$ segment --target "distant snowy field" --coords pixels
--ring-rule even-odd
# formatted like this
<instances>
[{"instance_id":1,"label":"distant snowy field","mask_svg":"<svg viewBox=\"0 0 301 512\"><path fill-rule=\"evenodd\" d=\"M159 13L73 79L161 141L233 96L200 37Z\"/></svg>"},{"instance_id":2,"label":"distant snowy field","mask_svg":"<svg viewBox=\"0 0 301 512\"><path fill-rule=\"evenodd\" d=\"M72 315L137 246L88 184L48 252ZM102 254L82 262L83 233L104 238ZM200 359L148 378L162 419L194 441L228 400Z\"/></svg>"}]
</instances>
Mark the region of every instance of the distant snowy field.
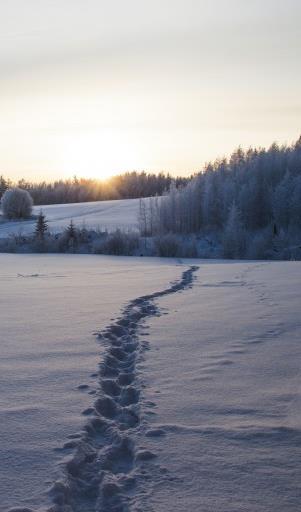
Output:
<instances>
[{"instance_id":1,"label":"distant snowy field","mask_svg":"<svg viewBox=\"0 0 301 512\"><path fill-rule=\"evenodd\" d=\"M55 503L57 512L141 512L272 512L297 512L301 502L301 378L300 374L301 354L301 262L257 262L187 261L79 255L2 255L0 259L1 290L0 429L0 512L18 507L43 511ZM102 331L97 339L91 334Z\"/></svg>"},{"instance_id":2,"label":"distant snowy field","mask_svg":"<svg viewBox=\"0 0 301 512\"><path fill-rule=\"evenodd\" d=\"M84 223L87 228L113 231L118 228L127 229L137 229L138 221L139 199L124 199L126 200L103 201L84 203L64 204L35 206L32 213L36 215L42 210L46 217L49 227L52 232L57 232L61 231L69 224L71 219L77 226L82 227ZM34 231L36 222L34 219L28 221L8 222L0 223L0 237L3 238L11 234L29 234Z\"/></svg>"}]
</instances>

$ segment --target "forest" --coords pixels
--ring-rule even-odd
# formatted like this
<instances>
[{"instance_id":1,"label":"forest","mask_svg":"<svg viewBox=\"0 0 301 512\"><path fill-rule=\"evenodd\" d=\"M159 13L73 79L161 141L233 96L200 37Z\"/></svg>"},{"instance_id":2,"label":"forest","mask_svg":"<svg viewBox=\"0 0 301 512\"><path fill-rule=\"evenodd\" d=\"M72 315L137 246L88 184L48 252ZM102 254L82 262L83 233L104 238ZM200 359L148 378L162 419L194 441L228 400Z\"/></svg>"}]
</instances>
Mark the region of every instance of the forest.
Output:
<instances>
[{"instance_id":1,"label":"forest","mask_svg":"<svg viewBox=\"0 0 301 512\"><path fill-rule=\"evenodd\" d=\"M132 171L117 175L105 180L82 178L73 177L73 179L61 180L50 182L45 181L34 183L22 179L15 183L3 176L0 176L0 198L7 189L13 187L18 187L29 192L35 205L87 202L95 201L119 199L126 199L146 197L161 195L170 188L171 183L175 183L176 188L182 186L188 183L192 177L179 177L173 178L170 174L162 172L158 174Z\"/></svg>"},{"instance_id":2,"label":"forest","mask_svg":"<svg viewBox=\"0 0 301 512\"><path fill-rule=\"evenodd\" d=\"M298 141L290 146L273 144L269 149L251 148L245 151L239 147L228 159L220 159L206 165L203 171L198 174L187 184L179 188L172 183L168 194L161 200L154 198L140 202L140 230L147 236L155 235L205 233L218 235L216 241L221 241L223 256L232 258L247 257L254 258L281 257L299 257L301 247L301 136ZM284 251L289 251L288 256Z\"/></svg>"}]
</instances>

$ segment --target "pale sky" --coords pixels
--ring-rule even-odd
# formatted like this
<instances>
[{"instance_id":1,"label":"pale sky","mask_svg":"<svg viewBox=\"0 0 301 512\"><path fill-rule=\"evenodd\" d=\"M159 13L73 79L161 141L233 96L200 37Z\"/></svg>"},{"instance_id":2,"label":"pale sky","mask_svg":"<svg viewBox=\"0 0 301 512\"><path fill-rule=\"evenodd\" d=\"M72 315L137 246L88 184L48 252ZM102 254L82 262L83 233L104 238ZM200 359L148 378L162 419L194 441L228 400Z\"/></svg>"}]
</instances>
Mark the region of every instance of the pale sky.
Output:
<instances>
[{"instance_id":1,"label":"pale sky","mask_svg":"<svg viewBox=\"0 0 301 512\"><path fill-rule=\"evenodd\" d=\"M227 155L238 146L267 146L274 141L291 143L301 134L301 0L0 0L0 173L13 179L24 178L37 180L71 176L102 177L128 170L165 171L184 175L199 170L206 161Z\"/></svg>"}]
</instances>

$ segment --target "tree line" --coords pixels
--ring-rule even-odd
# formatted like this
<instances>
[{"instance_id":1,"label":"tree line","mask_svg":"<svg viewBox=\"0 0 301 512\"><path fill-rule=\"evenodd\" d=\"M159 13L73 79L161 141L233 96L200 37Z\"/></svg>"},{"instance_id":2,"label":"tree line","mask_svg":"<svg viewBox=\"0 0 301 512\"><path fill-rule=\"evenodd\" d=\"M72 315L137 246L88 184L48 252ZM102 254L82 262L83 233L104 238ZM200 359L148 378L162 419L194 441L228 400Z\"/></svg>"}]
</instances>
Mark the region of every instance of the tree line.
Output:
<instances>
[{"instance_id":1,"label":"tree line","mask_svg":"<svg viewBox=\"0 0 301 512\"><path fill-rule=\"evenodd\" d=\"M105 182L75 178L50 184L45 183L35 184L26 183L22 180L17 185L30 193L36 204L44 204L140 197L139 222L141 239L145 241L145 249L152 251L151 243L155 242L157 253L162 256L166 255L213 257L264 259L301 259L301 137L290 146L273 143L268 149L260 148L250 148L245 151L238 147L229 158L220 159L207 164L201 172L188 178L174 178L163 173L157 175L133 172L113 177ZM12 185L4 178L0 176L0 195ZM151 239L149 245L145 239ZM119 233L114 242L120 238Z\"/></svg>"},{"instance_id":2,"label":"tree line","mask_svg":"<svg viewBox=\"0 0 301 512\"><path fill-rule=\"evenodd\" d=\"M171 184L169 193L161 199L157 198L142 201L140 205L140 229L146 235L162 235L167 233L182 234L212 232L220 234L224 249L224 257L244 257L247 253L251 257L255 247L262 257L267 257L269 251L283 245L295 244L301 246L301 136L298 141L290 146L273 143L268 149L258 148L251 148L245 151L238 147L228 159L225 158L206 165L204 170L182 187L178 188ZM254 253L253 257L259 257Z\"/></svg>"},{"instance_id":3,"label":"tree line","mask_svg":"<svg viewBox=\"0 0 301 512\"><path fill-rule=\"evenodd\" d=\"M45 181L34 183L22 179L15 183L1 175L0 178L0 199L5 191L9 188L17 187L29 192L35 205L69 203L86 202L103 200L136 198L149 197L157 195L161 195L170 188L172 182L176 187L180 187L188 183L192 177L178 177L174 178L169 174L162 173L157 174L133 171L118 175L105 180L81 178L74 177L73 179L59 180L50 183Z\"/></svg>"}]
</instances>

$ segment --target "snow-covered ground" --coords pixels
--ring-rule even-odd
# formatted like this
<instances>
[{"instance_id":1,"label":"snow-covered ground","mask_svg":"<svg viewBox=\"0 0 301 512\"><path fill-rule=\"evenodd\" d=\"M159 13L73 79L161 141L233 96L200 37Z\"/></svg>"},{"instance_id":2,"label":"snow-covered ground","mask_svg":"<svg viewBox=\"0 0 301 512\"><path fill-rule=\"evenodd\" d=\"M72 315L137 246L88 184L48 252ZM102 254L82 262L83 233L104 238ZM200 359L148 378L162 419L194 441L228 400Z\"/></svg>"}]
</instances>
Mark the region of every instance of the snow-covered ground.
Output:
<instances>
[{"instance_id":1,"label":"snow-covered ground","mask_svg":"<svg viewBox=\"0 0 301 512\"><path fill-rule=\"evenodd\" d=\"M106 229L110 231L120 228L125 229L136 229L138 225L138 221L139 199L128 199L124 200L117 200L67 204L49 205L35 206L32 214L37 215L42 210L46 217L49 227L52 232L57 232L61 231L69 224L71 219L79 227L85 226L91 229ZM26 221L13 221L0 223L0 237L3 238L11 234L30 234L34 231L36 222L35 220L30 220Z\"/></svg>"},{"instance_id":2,"label":"snow-covered ground","mask_svg":"<svg viewBox=\"0 0 301 512\"><path fill-rule=\"evenodd\" d=\"M0 255L0 274L1 284L0 307L1 342L0 377L0 511L16 505L38 507L47 502L45 491L61 471L57 465L66 454L61 449L68 439L82 428L85 417L80 413L94 401L92 393L98 385L95 375L98 369L99 354L102 350L92 333L110 323L110 319L130 300L145 293L151 293L168 285L169 281L177 278L181 273L181 268L173 263L149 259L72 255ZM82 384L90 386L85 389L78 389Z\"/></svg>"},{"instance_id":3,"label":"snow-covered ground","mask_svg":"<svg viewBox=\"0 0 301 512\"><path fill-rule=\"evenodd\" d=\"M1 332L0 511L19 506L34 510L48 510L52 502L55 512L172 512L239 512L295 512L301 508L301 471L300 298L301 263L295 262L211 262L67 255L0 255L1 293ZM93 339L92 331L100 333Z\"/></svg>"},{"instance_id":4,"label":"snow-covered ground","mask_svg":"<svg viewBox=\"0 0 301 512\"><path fill-rule=\"evenodd\" d=\"M167 473L163 480L155 467L150 469L152 476L137 495L140 509L145 511L168 512L214 512L295 512L301 509L301 320L300 312L301 296L301 264L297 262L230 263L224 264L201 263L193 288L185 293L173 295L160 299L160 306L169 314L148 322L150 337L150 350L141 368L145 385L144 400L154 404L151 415L145 413L148 426L161 435L143 438L139 441L144 447L157 455L156 464Z\"/></svg>"}]
</instances>

